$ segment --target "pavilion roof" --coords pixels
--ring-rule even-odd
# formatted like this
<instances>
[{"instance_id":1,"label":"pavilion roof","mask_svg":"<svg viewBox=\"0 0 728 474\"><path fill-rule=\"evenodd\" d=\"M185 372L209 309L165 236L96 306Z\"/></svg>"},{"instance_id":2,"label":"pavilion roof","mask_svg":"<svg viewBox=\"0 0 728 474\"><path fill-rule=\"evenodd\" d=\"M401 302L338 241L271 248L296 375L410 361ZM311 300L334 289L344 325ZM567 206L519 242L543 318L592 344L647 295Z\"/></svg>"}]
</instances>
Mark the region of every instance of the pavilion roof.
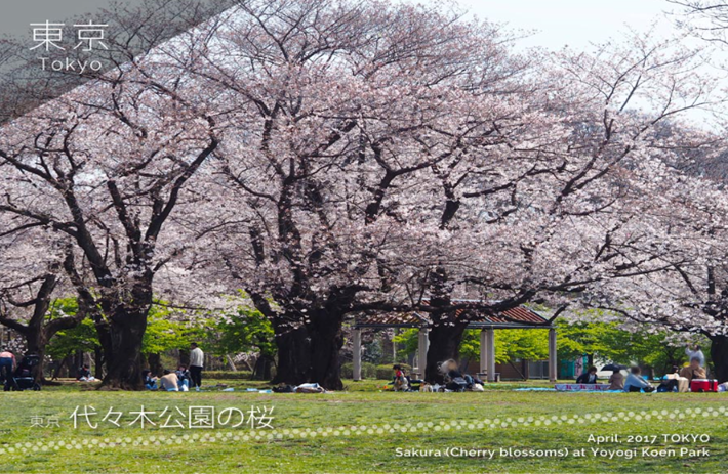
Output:
<instances>
[{"instance_id":1,"label":"pavilion roof","mask_svg":"<svg viewBox=\"0 0 728 474\"><path fill-rule=\"evenodd\" d=\"M460 316L468 310L469 329L528 329L551 328L552 324L547 318L524 306L519 306L504 311L489 313L482 311L478 311L462 309L455 310L456 317ZM356 318L355 328L425 328L433 326L428 313L418 312L389 312L385 313L363 315Z\"/></svg>"}]
</instances>

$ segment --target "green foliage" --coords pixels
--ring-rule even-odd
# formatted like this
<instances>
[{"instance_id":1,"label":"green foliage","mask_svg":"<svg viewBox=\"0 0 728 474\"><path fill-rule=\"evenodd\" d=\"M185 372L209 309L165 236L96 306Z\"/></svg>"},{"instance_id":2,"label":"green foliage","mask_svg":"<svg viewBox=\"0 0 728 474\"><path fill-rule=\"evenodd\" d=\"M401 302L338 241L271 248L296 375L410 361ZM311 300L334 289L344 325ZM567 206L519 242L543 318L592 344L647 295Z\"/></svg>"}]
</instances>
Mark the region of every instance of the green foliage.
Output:
<instances>
[{"instance_id":1,"label":"green foliage","mask_svg":"<svg viewBox=\"0 0 728 474\"><path fill-rule=\"evenodd\" d=\"M150 310L148 316L147 329L143 339L141 351L144 355L155 354L160 354L166 351L174 349L186 349L196 338L198 332L195 327L189 327L187 323L176 321L169 319L170 310L167 307L155 305Z\"/></svg>"},{"instance_id":2,"label":"green foliage","mask_svg":"<svg viewBox=\"0 0 728 474\"><path fill-rule=\"evenodd\" d=\"M274 331L270 320L257 310L247 307L239 307L236 311L227 315L223 318L219 319L217 323L208 325L213 330L207 330L207 339L212 351L218 354L222 354L257 351L266 356L274 357L277 351Z\"/></svg>"},{"instance_id":3,"label":"green foliage","mask_svg":"<svg viewBox=\"0 0 728 474\"><path fill-rule=\"evenodd\" d=\"M411 354L416 353L418 346L418 329L405 329L394 337L394 341L399 349L397 352L398 358L403 359L407 358Z\"/></svg>"},{"instance_id":4,"label":"green foliage","mask_svg":"<svg viewBox=\"0 0 728 474\"><path fill-rule=\"evenodd\" d=\"M669 338L675 334L666 331L654 334L644 331L632 332L621 329L618 322L602 322L597 319L603 315L598 311L592 310L594 322L576 322L572 324L563 319L556 320L558 356L559 360L572 360L583 355L592 355L599 358L627 365L636 363L645 368L653 368L662 373L670 371L674 364L681 365L686 362L684 346L671 344ZM517 359L541 360L548 358L548 330L496 330L495 335L496 362L503 363ZM465 330L459 349L460 358L478 359L480 355L480 342L479 331L471 331ZM398 353L401 359L417 350L417 329L403 331L396 339L401 349ZM708 341L695 339L704 347L708 347ZM706 359L709 358L709 351L705 350Z\"/></svg>"},{"instance_id":5,"label":"green foliage","mask_svg":"<svg viewBox=\"0 0 728 474\"><path fill-rule=\"evenodd\" d=\"M660 372L670 371L673 364L681 365L686 362L684 346L670 344L671 333L663 332L652 334L645 331L632 332L620 329L618 322L576 322L572 324L562 318L556 321L558 356L559 360L572 360L583 355L592 355L599 358L627 365L635 363L647 368L653 368ZM495 335L496 362L503 363L517 359L542 360L548 358L548 330L496 330ZM460 358L478 359L480 355L480 342L479 331L465 330L459 349ZM395 339L400 349L397 354L402 358L417 351L417 329L402 331ZM708 347L708 341L695 340L704 347ZM602 315L597 311L593 311L595 320ZM710 351L705 350L707 359Z\"/></svg>"},{"instance_id":6,"label":"green foliage","mask_svg":"<svg viewBox=\"0 0 728 474\"><path fill-rule=\"evenodd\" d=\"M53 359L59 360L65 358L66 356L79 350L86 352L93 352L96 348L100 346L96 333L93 321L86 317L77 327L67 330L57 332L46 347L46 353ZM58 317L75 315L78 310L77 300L73 298L54 299L49 310L48 317L52 319Z\"/></svg>"},{"instance_id":7,"label":"green foliage","mask_svg":"<svg viewBox=\"0 0 728 474\"><path fill-rule=\"evenodd\" d=\"M46 347L46 352L52 359L59 360L64 358L68 355L77 351L92 352L97 348L100 347L93 321L89 319L84 319L77 327L68 330L60 331L54 336Z\"/></svg>"},{"instance_id":8,"label":"green foliage","mask_svg":"<svg viewBox=\"0 0 728 474\"><path fill-rule=\"evenodd\" d=\"M193 323L170 318L171 311L162 302L150 308L146 333L143 339L141 351L144 355L155 354L162 354L174 349L187 349L191 342L200 342L212 354L219 355L238 352L259 351L263 354L272 357L276 355L276 348L273 330L269 320L258 311L247 307L241 307L222 318L218 317L202 318ZM95 348L100 347L93 320L85 318L77 328L58 332L51 340L47 349L50 356L54 358L61 358L76 351L93 352ZM56 299L51 306L49 317L77 314L78 308L76 298Z\"/></svg>"},{"instance_id":9,"label":"green foliage","mask_svg":"<svg viewBox=\"0 0 728 474\"><path fill-rule=\"evenodd\" d=\"M557 329L557 346L559 359L574 359L586 354L592 354L611 359L618 362L626 358L628 349L614 344L627 342L629 338L627 334L620 335L626 331L619 330L617 322L571 322L560 318L556 323Z\"/></svg>"},{"instance_id":10,"label":"green foliage","mask_svg":"<svg viewBox=\"0 0 728 474\"><path fill-rule=\"evenodd\" d=\"M509 361L518 359L539 360L548 358L548 330L521 330L515 329L513 330L495 330L495 358L497 363L505 363ZM476 359L480 357L480 331L472 330L465 330L459 349L460 358Z\"/></svg>"},{"instance_id":11,"label":"green foliage","mask_svg":"<svg viewBox=\"0 0 728 474\"><path fill-rule=\"evenodd\" d=\"M149 312L147 329L143 339L141 352L145 355L164 352L171 349L187 347L196 334L195 328L190 328L186 323L170 320L169 315L170 311L165 306L153 305ZM76 328L58 332L51 340L47 348L48 354L54 358L61 358L76 351L92 352L100 346L93 320L86 318ZM78 311L78 306L75 298L67 298L54 300L49 313L51 317L56 317L56 314L73 315Z\"/></svg>"},{"instance_id":12,"label":"green foliage","mask_svg":"<svg viewBox=\"0 0 728 474\"><path fill-rule=\"evenodd\" d=\"M671 371L672 365L681 365L687 361L683 345L673 345L670 340L672 333L668 332L649 333L645 331L632 332L619 329L619 323L615 321L609 322L580 322L570 323L565 320L558 320L557 324L558 338L557 342L559 359L572 359L584 355L590 355L618 363L629 365L634 363L647 368L653 368L661 372ZM702 342L705 348L706 341L697 341ZM709 351L705 351L707 359Z\"/></svg>"},{"instance_id":13,"label":"green foliage","mask_svg":"<svg viewBox=\"0 0 728 474\"><path fill-rule=\"evenodd\" d=\"M382 355L382 349L381 344L379 338L375 338L368 344L364 345L364 348L362 356L362 360L374 364L380 362Z\"/></svg>"},{"instance_id":14,"label":"green foliage","mask_svg":"<svg viewBox=\"0 0 728 474\"><path fill-rule=\"evenodd\" d=\"M495 336L496 362L503 363L520 358L524 359L537 360L548 358L548 330L496 330ZM477 359L480 357L480 331L474 330L465 330L459 348L459 358ZM418 329L408 329L394 339L403 348L397 353L401 359L417 351L418 337Z\"/></svg>"}]
</instances>

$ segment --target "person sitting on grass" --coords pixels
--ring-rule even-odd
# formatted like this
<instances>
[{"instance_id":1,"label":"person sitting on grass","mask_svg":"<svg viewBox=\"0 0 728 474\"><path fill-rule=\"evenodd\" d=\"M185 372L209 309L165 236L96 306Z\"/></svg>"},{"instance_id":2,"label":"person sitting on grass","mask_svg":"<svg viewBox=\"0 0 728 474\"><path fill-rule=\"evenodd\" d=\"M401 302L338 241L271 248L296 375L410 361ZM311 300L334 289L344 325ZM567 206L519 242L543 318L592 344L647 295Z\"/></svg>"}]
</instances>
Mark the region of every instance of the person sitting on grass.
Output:
<instances>
[{"instance_id":1,"label":"person sitting on grass","mask_svg":"<svg viewBox=\"0 0 728 474\"><path fill-rule=\"evenodd\" d=\"M608 380L609 384L608 390L624 390L624 378L620 370L614 370L613 373Z\"/></svg>"},{"instance_id":2,"label":"person sitting on grass","mask_svg":"<svg viewBox=\"0 0 728 474\"><path fill-rule=\"evenodd\" d=\"M470 377L470 383L467 379L468 375L464 376L458 369L456 365L451 365L451 367L447 374L445 378L446 383L445 388L452 391L460 392L472 387L472 377Z\"/></svg>"},{"instance_id":3,"label":"person sitting on grass","mask_svg":"<svg viewBox=\"0 0 728 474\"><path fill-rule=\"evenodd\" d=\"M463 374L463 378L468 383L467 387L468 389L472 389L475 384L480 384L482 387L483 383L477 376L472 376L468 374Z\"/></svg>"},{"instance_id":4,"label":"person sitting on grass","mask_svg":"<svg viewBox=\"0 0 728 474\"><path fill-rule=\"evenodd\" d=\"M142 373L142 377L146 388L149 390L154 390L158 389L156 383L158 379L156 377L152 376L152 374L150 370L144 370Z\"/></svg>"},{"instance_id":5,"label":"person sitting on grass","mask_svg":"<svg viewBox=\"0 0 728 474\"><path fill-rule=\"evenodd\" d=\"M88 364L84 364L81 368L78 369L77 377L77 381L81 381L86 382L95 381L96 379L91 375L89 366Z\"/></svg>"},{"instance_id":6,"label":"person sitting on grass","mask_svg":"<svg viewBox=\"0 0 728 474\"><path fill-rule=\"evenodd\" d=\"M399 364L395 364L393 368L395 372L394 376L393 385L395 391L408 391L409 387L409 381L404 371Z\"/></svg>"},{"instance_id":7,"label":"person sitting on grass","mask_svg":"<svg viewBox=\"0 0 728 474\"><path fill-rule=\"evenodd\" d=\"M695 356L690 359L690 365L682 369L679 374L681 378L682 377L688 379L688 384L694 379L706 379L706 373L704 369L700 365L700 358L697 356Z\"/></svg>"},{"instance_id":8,"label":"person sitting on grass","mask_svg":"<svg viewBox=\"0 0 728 474\"><path fill-rule=\"evenodd\" d=\"M643 390L646 392L652 392L655 388L640 376L642 370L638 367L633 367L630 373L625 382L624 387L624 392L639 392Z\"/></svg>"},{"instance_id":9,"label":"person sitting on grass","mask_svg":"<svg viewBox=\"0 0 728 474\"><path fill-rule=\"evenodd\" d=\"M685 392L689 391L689 381L687 378L679 376L679 369L677 366L673 366L673 372L663 376L661 381L657 388L657 392L672 392L676 391L681 392Z\"/></svg>"},{"instance_id":10,"label":"person sitting on grass","mask_svg":"<svg viewBox=\"0 0 728 474\"><path fill-rule=\"evenodd\" d=\"M597 371L596 367L591 367L587 372L580 375L576 380L576 384L596 384L598 379L597 376Z\"/></svg>"},{"instance_id":11,"label":"person sitting on grass","mask_svg":"<svg viewBox=\"0 0 728 474\"><path fill-rule=\"evenodd\" d=\"M163 375L159 380L160 382L160 389L168 391L179 391L178 385L177 383L178 379L176 374L172 373L168 370L164 370Z\"/></svg>"},{"instance_id":12,"label":"person sitting on grass","mask_svg":"<svg viewBox=\"0 0 728 474\"><path fill-rule=\"evenodd\" d=\"M184 365L180 365L175 373L177 377L178 381L178 386L181 391L189 391L190 381L191 380L189 372Z\"/></svg>"}]
</instances>

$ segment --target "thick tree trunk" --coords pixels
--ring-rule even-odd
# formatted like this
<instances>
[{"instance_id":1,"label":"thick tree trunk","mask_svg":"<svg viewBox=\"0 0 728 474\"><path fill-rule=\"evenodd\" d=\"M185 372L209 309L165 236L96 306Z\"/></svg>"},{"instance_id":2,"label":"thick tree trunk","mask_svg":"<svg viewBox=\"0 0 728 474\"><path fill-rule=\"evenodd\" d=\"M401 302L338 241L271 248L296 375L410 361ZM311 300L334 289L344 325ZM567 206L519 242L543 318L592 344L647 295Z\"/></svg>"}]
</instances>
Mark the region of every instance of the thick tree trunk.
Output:
<instances>
[{"instance_id":1,"label":"thick tree trunk","mask_svg":"<svg viewBox=\"0 0 728 474\"><path fill-rule=\"evenodd\" d=\"M273 320L273 324L275 333L275 339L278 349L278 359L276 376L271 382L275 384L282 383L297 385L304 383L309 382L310 378L311 356L311 341L307 329L304 325L294 330L278 321Z\"/></svg>"},{"instance_id":2,"label":"thick tree trunk","mask_svg":"<svg viewBox=\"0 0 728 474\"><path fill-rule=\"evenodd\" d=\"M445 324L435 324L429 331L429 347L427 355L427 363L425 375L425 380L430 383L443 383L443 376L439 371L440 363L448 359L458 360L459 354L459 347L464 331L468 325L468 321L462 322L456 321Z\"/></svg>"},{"instance_id":3,"label":"thick tree trunk","mask_svg":"<svg viewBox=\"0 0 728 474\"><path fill-rule=\"evenodd\" d=\"M273 358L267 355L261 354L256 360L253 371L251 377L252 380L270 380L272 372L271 371L273 364Z\"/></svg>"},{"instance_id":4,"label":"thick tree trunk","mask_svg":"<svg viewBox=\"0 0 728 474\"><path fill-rule=\"evenodd\" d=\"M715 369L715 377L719 383L723 383L728 382L728 336L709 336L712 342L711 347L711 356Z\"/></svg>"},{"instance_id":5,"label":"thick tree trunk","mask_svg":"<svg viewBox=\"0 0 728 474\"><path fill-rule=\"evenodd\" d=\"M149 364L149 368L153 374L161 376L163 370L161 360L161 355L157 353L158 354L153 354L148 355L147 359Z\"/></svg>"},{"instance_id":6,"label":"thick tree trunk","mask_svg":"<svg viewBox=\"0 0 728 474\"><path fill-rule=\"evenodd\" d=\"M131 287L121 293L113 291L103 295L101 305L108 320L108 339L109 349L104 345L105 354L107 359L107 374L102 384L103 388L131 390L141 390L145 389L141 374L140 358L142 342L147 328L148 314L153 302L152 284L153 274L149 272L144 276L133 282Z\"/></svg>"},{"instance_id":7,"label":"thick tree trunk","mask_svg":"<svg viewBox=\"0 0 728 474\"><path fill-rule=\"evenodd\" d=\"M34 352L39 358L38 363L34 369L33 376L37 382L41 384L49 381L44 377L45 361L45 344L37 348Z\"/></svg>"},{"instance_id":8,"label":"thick tree trunk","mask_svg":"<svg viewBox=\"0 0 728 474\"><path fill-rule=\"evenodd\" d=\"M102 347L98 346L94 348L94 377L99 380L102 380L104 377L104 369L103 369L105 361L104 352Z\"/></svg>"},{"instance_id":9,"label":"thick tree trunk","mask_svg":"<svg viewBox=\"0 0 728 474\"><path fill-rule=\"evenodd\" d=\"M44 377L45 361L45 350L47 345L50 340L59 330L73 328L79 324L79 320L69 317L62 320L55 320L43 327L40 319L37 324L29 325L26 329L24 333L26 341L27 353L37 355L39 358L38 364L34 367L33 377L40 383L46 383L49 381ZM81 366L83 363L83 356L81 353L80 360ZM75 368L76 371L80 365Z\"/></svg>"},{"instance_id":10,"label":"thick tree trunk","mask_svg":"<svg viewBox=\"0 0 728 474\"><path fill-rule=\"evenodd\" d=\"M73 375L71 375L75 378L78 378L79 374L79 369L83 366L84 356L83 358L83 353L81 350L77 350L74 355L73 364Z\"/></svg>"},{"instance_id":11,"label":"thick tree trunk","mask_svg":"<svg viewBox=\"0 0 728 474\"><path fill-rule=\"evenodd\" d=\"M431 383L444 383L444 377L439 371L440 363L448 359L453 359L457 361L459 357L459 347L464 331L470 322L460 314L453 314L439 310L430 314L434 325L429 331L429 344L425 374L425 380ZM429 275L429 282L432 295L430 302L433 307L444 307L450 304L450 293L451 289L448 285L448 274L444 268L437 267Z\"/></svg>"},{"instance_id":12,"label":"thick tree trunk","mask_svg":"<svg viewBox=\"0 0 728 474\"><path fill-rule=\"evenodd\" d=\"M106 319L100 314L97 311L93 316L94 322L94 326L101 348L100 350L103 358L103 362L106 366L106 373L108 373L109 368L109 364L113 349L111 341L110 325ZM100 369L98 363L95 371L97 375L94 376L100 380L105 378L100 376L104 373L102 368Z\"/></svg>"},{"instance_id":13,"label":"thick tree trunk","mask_svg":"<svg viewBox=\"0 0 728 474\"><path fill-rule=\"evenodd\" d=\"M56 380L59 376L64 367L68 367L67 366L71 361L72 355L70 352L59 364L56 369L53 375L52 376L51 380Z\"/></svg>"},{"instance_id":14,"label":"thick tree trunk","mask_svg":"<svg viewBox=\"0 0 728 474\"><path fill-rule=\"evenodd\" d=\"M308 328L311 339L311 382L315 382L329 390L342 390L343 386L340 376L340 365L339 352L343 343L343 338L341 330L341 318L339 314L322 313L312 318Z\"/></svg>"},{"instance_id":15,"label":"thick tree trunk","mask_svg":"<svg viewBox=\"0 0 728 474\"><path fill-rule=\"evenodd\" d=\"M142 341L146 330L149 305L128 308L119 307L113 315L109 327L109 332L111 351L107 353L107 366L108 372L102 385L107 388L130 390L143 390L144 386L141 375L140 358Z\"/></svg>"},{"instance_id":16,"label":"thick tree trunk","mask_svg":"<svg viewBox=\"0 0 728 474\"><path fill-rule=\"evenodd\" d=\"M40 383L46 381L43 374L45 362L44 358L46 345L57 332L64 329L70 329L78 325L83 316L66 317L56 318L49 320L47 318L51 300L51 296L56 286L57 278L56 273L49 273L43 277L43 283L39 289L35 299L23 304L23 306L33 305L33 313L26 326L4 316L0 318L0 323L20 333L25 339L28 354L33 354L39 356L39 362L34 368L32 376Z\"/></svg>"},{"instance_id":17,"label":"thick tree trunk","mask_svg":"<svg viewBox=\"0 0 728 474\"><path fill-rule=\"evenodd\" d=\"M178 354L178 364L179 366L183 366L187 368L189 368L190 358L190 354L189 350L183 349L179 349Z\"/></svg>"},{"instance_id":18,"label":"thick tree trunk","mask_svg":"<svg viewBox=\"0 0 728 474\"><path fill-rule=\"evenodd\" d=\"M44 366L45 349L46 343L44 340L42 330L33 327L29 327L25 335L28 354L36 354L39 358L39 362L35 367L32 375L37 382L41 383L45 381L43 374Z\"/></svg>"}]
</instances>

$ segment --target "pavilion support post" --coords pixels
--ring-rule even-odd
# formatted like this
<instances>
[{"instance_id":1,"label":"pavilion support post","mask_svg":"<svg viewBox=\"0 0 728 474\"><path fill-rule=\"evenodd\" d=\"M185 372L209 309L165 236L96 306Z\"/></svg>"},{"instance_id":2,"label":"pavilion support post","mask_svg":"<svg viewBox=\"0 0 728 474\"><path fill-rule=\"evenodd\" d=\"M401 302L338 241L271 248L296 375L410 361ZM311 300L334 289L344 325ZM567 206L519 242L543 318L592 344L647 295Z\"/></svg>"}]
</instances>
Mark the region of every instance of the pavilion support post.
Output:
<instances>
[{"instance_id":1,"label":"pavilion support post","mask_svg":"<svg viewBox=\"0 0 728 474\"><path fill-rule=\"evenodd\" d=\"M487 382L496 382L495 363L495 347L494 334L495 334L493 329L484 329L485 336L486 358L486 362Z\"/></svg>"},{"instance_id":2,"label":"pavilion support post","mask_svg":"<svg viewBox=\"0 0 728 474\"><path fill-rule=\"evenodd\" d=\"M420 378L424 379L426 370L427 362L427 355L429 347L429 332L428 328L420 328L418 334L418 369Z\"/></svg>"},{"instance_id":3,"label":"pavilion support post","mask_svg":"<svg viewBox=\"0 0 728 474\"><path fill-rule=\"evenodd\" d=\"M549 376L550 382L557 382L557 336L556 329L549 329Z\"/></svg>"},{"instance_id":4,"label":"pavilion support post","mask_svg":"<svg viewBox=\"0 0 728 474\"><path fill-rule=\"evenodd\" d=\"M355 328L353 331L353 380L356 381L361 381L362 377L361 376L362 349L361 342L361 329Z\"/></svg>"},{"instance_id":5,"label":"pavilion support post","mask_svg":"<svg viewBox=\"0 0 728 474\"><path fill-rule=\"evenodd\" d=\"M485 330L481 330L480 335L480 374L487 374L487 339Z\"/></svg>"}]
</instances>

